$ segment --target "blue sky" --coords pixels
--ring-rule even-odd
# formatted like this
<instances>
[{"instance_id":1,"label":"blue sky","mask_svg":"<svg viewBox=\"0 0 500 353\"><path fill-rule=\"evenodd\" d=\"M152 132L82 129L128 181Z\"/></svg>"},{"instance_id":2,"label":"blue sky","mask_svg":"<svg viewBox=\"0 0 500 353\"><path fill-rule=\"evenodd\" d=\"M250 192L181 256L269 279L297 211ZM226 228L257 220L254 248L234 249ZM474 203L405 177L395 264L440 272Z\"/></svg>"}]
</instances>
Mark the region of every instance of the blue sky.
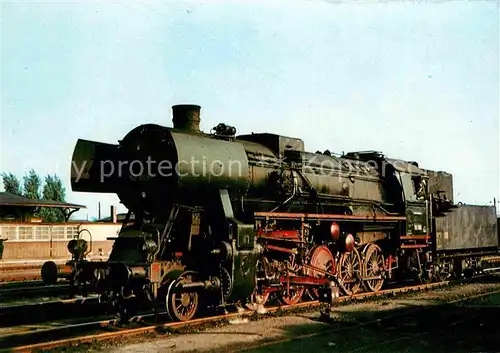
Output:
<instances>
[{"instance_id":1,"label":"blue sky","mask_svg":"<svg viewBox=\"0 0 500 353\"><path fill-rule=\"evenodd\" d=\"M418 161L421 167L453 173L456 201L488 205L495 196L499 201L499 27L497 2L466 1L398 3L365 1L344 3L330 1L242 2L152 2L127 1L123 2L6 2L1 4L2 28L0 171L16 173L20 178L31 167L41 174L58 173L66 185L68 201L87 205L88 211L77 212L78 218L97 216L97 202L101 201L104 216L108 214L110 205L120 203L115 195L72 193L69 186L70 161L77 138L115 143L132 128L143 123L156 123L171 126L171 105L192 102L202 106L201 128L206 131L221 121L236 126L239 133L270 132L303 138L308 151L328 149L335 152L374 149L394 158Z\"/></svg>"}]
</instances>

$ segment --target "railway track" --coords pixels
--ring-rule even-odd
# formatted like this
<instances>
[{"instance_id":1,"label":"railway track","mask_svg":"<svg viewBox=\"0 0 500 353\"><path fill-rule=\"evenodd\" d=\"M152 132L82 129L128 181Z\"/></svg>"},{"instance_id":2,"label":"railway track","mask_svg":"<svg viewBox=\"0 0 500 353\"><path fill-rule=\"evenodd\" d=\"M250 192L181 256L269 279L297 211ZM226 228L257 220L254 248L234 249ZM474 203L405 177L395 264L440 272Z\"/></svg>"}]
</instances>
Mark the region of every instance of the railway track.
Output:
<instances>
[{"instance_id":1,"label":"railway track","mask_svg":"<svg viewBox=\"0 0 500 353\"><path fill-rule=\"evenodd\" d=\"M137 317L129 327L119 327L117 319L107 319L98 321L78 323L54 327L44 328L38 330L14 333L0 338L0 351L19 352L30 352L36 350L43 350L92 342L111 340L126 336L139 335L148 333L163 332L188 327L194 327L205 324L209 324L255 314L255 312L247 310L227 314L200 318L185 322L160 322L167 316L162 313L158 324L154 324L154 315L150 314ZM453 284L451 281L435 283L384 290L376 293L370 292L337 298L337 303L343 303L403 293L423 291ZM281 311L288 311L306 308L318 308L321 304L317 301L309 301L295 305L266 307L267 314Z\"/></svg>"},{"instance_id":2,"label":"railway track","mask_svg":"<svg viewBox=\"0 0 500 353\"><path fill-rule=\"evenodd\" d=\"M15 280L11 281L1 281L0 284L0 290L4 288L13 288L21 286L29 285L36 286L42 286L44 285L43 281L39 280L30 280L26 281L22 280Z\"/></svg>"},{"instance_id":3,"label":"railway track","mask_svg":"<svg viewBox=\"0 0 500 353\"><path fill-rule=\"evenodd\" d=\"M5 284L0 286L0 305L4 303L5 301L15 299L40 297L44 296L57 297L70 294L70 288L68 284L64 284L46 285L48 286L43 285L33 284L27 282L22 284L17 282L16 285L7 285Z\"/></svg>"},{"instance_id":4,"label":"railway track","mask_svg":"<svg viewBox=\"0 0 500 353\"><path fill-rule=\"evenodd\" d=\"M124 337L136 336L151 333L166 332L183 328L194 328L201 325L208 325L246 316L253 316L255 311L245 310L223 315L204 317L185 322L170 322L166 313L160 313L158 323L155 323L153 314L147 314L135 317L132 323L127 327L120 326L117 319L110 315L104 316L97 320L95 318L82 322L81 313L88 317L92 315L91 311L77 309L72 312L78 315L65 322L52 321L47 324L32 325L14 328L13 332L5 334L0 337L0 352L29 352L39 350L46 350L66 346L73 346L91 342L114 340ZM337 298L337 303L344 304L382 297L390 297L399 293L420 292L449 285L455 285L470 283L492 275L482 275L470 280L458 280L419 285L408 286L383 290L376 293L370 292ZM317 301L308 301L295 305L266 307L266 313L287 312L304 309L317 309L321 304ZM79 300L60 301L65 304L70 304ZM31 304L35 312L38 304ZM55 310L59 312L68 311L65 309ZM86 301L96 300L94 298L90 298ZM86 300L80 300L83 304Z\"/></svg>"},{"instance_id":5,"label":"railway track","mask_svg":"<svg viewBox=\"0 0 500 353\"><path fill-rule=\"evenodd\" d=\"M33 282L31 281L41 282L41 265L20 265L16 266L8 265L4 265L0 267L0 285L10 284L16 282Z\"/></svg>"},{"instance_id":6,"label":"railway track","mask_svg":"<svg viewBox=\"0 0 500 353\"><path fill-rule=\"evenodd\" d=\"M353 353L383 351L383 346L388 346L392 344L399 343L438 333L440 334L447 329L454 329L456 326L476 320L478 316L477 312L469 315L465 315L453 305L487 297L494 294L500 294L500 289L499 289L447 301L441 305L433 306L423 306L390 314L384 317L375 319L353 325L348 325L344 327L337 327L316 332L262 342L257 342L253 344L247 344L244 348L240 347L237 349L230 348L217 350L222 353L232 353L250 351L262 350L267 347L280 345L283 350L286 350L286 344L309 339L317 339L323 336L327 336L330 340L334 334L348 334L352 332L359 336L360 329L370 327L378 327L383 326L383 332L399 332L395 335L389 335L386 338L378 337L376 343L362 344L356 344L355 349L347 349L347 347L335 347L338 351ZM414 320L420 320L424 324L416 325ZM342 336L344 341L348 342L351 339L346 336ZM404 330L403 327L413 327L413 330ZM433 320L429 320L429 314L434 314L432 316Z\"/></svg>"},{"instance_id":7,"label":"railway track","mask_svg":"<svg viewBox=\"0 0 500 353\"><path fill-rule=\"evenodd\" d=\"M42 283L42 277L41 273L44 261L34 263L20 263L22 264L4 263L0 262L0 288L4 285L11 285L17 283L37 282ZM56 260L56 265L59 269L63 269L66 261Z\"/></svg>"},{"instance_id":8,"label":"railway track","mask_svg":"<svg viewBox=\"0 0 500 353\"><path fill-rule=\"evenodd\" d=\"M64 299L23 303L9 304L0 306L0 328L11 327L18 325L35 324L44 321L49 320L69 318L79 315L83 312L90 314L99 312L99 307L102 312L102 306L99 305L97 297L82 298Z\"/></svg>"}]
</instances>

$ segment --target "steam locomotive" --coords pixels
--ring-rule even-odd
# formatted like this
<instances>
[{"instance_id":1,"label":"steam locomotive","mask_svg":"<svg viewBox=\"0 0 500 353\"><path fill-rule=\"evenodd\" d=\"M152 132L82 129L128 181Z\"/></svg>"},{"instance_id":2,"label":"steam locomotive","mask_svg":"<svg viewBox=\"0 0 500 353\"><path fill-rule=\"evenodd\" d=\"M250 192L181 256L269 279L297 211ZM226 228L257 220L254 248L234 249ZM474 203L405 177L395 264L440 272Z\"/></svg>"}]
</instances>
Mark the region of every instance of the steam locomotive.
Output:
<instances>
[{"instance_id":1,"label":"steam locomotive","mask_svg":"<svg viewBox=\"0 0 500 353\"><path fill-rule=\"evenodd\" d=\"M138 302L165 308L173 320L188 321L203 308L223 308L234 303L256 310L274 296L283 304L296 304L304 298L330 300L341 294L351 295L363 290L378 291L387 283L414 280L425 282L478 273L493 268L498 250L496 206L454 205L452 175L423 169L415 162L391 159L376 151L351 152L339 157L329 152L307 152L301 139L266 133L256 133L236 136L236 128L220 123L207 134L200 131L200 107L196 105L177 105L173 108L173 128L148 123L132 129L117 145L78 139L73 155L71 179L72 191L116 194L129 211L107 262L86 261L90 240L79 237L69 242L68 249L73 256L66 269L73 287L85 293L98 293L102 301L109 302L118 315L127 319ZM42 276L48 284L65 275L50 261L42 267Z\"/></svg>"}]
</instances>

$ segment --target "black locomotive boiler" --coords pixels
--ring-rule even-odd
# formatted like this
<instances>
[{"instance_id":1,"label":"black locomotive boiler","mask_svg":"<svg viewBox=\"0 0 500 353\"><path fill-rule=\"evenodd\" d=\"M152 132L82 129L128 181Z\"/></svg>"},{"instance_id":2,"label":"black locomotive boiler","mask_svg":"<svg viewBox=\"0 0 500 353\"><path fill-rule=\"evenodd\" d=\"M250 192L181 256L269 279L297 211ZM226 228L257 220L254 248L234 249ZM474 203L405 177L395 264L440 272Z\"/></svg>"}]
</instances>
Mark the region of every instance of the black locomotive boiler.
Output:
<instances>
[{"instance_id":1,"label":"black locomotive boiler","mask_svg":"<svg viewBox=\"0 0 500 353\"><path fill-rule=\"evenodd\" d=\"M451 174L421 169L417 163L388 158L376 151L354 152L337 157L328 152L305 152L303 140L267 133L256 133L236 136L236 128L220 123L209 133L200 132L200 107L195 105L178 105L173 107L173 128L150 124L141 125L132 130L116 145L78 139L73 155L71 179L72 190L81 192L116 193L129 212L107 261L93 262L85 260L89 242L80 237L67 244L73 258L67 265L72 285L86 293L98 293L101 299L112 304L118 314L127 317L138 302L165 308L173 320L189 320L202 308L222 308L229 304L240 304L255 309L273 296L285 304L294 304L306 297L316 299L323 288L349 295L363 290L378 291L389 281L419 280L424 282L482 272L498 252L496 207L454 205ZM50 284L63 274L58 274L54 263L47 261L42 270L43 279Z\"/></svg>"}]
</instances>

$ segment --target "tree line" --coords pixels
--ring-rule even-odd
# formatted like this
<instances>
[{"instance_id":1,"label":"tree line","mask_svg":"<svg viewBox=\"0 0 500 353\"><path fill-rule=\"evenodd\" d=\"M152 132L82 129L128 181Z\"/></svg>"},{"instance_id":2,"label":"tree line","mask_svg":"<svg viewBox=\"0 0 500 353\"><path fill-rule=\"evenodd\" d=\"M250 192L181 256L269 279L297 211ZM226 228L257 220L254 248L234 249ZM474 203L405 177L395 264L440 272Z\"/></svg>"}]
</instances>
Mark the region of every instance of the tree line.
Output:
<instances>
[{"instance_id":1,"label":"tree line","mask_svg":"<svg viewBox=\"0 0 500 353\"><path fill-rule=\"evenodd\" d=\"M45 178L43 188L40 176L32 169L23 177L23 184L21 187L21 183L17 176L11 173L2 173L3 184L5 191L14 194L22 196L31 199L49 200L54 201L66 202L65 197L65 189L60 179L57 175L46 175ZM64 222L65 220L63 209L41 207L33 216L42 218L43 222Z\"/></svg>"}]
</instances>

